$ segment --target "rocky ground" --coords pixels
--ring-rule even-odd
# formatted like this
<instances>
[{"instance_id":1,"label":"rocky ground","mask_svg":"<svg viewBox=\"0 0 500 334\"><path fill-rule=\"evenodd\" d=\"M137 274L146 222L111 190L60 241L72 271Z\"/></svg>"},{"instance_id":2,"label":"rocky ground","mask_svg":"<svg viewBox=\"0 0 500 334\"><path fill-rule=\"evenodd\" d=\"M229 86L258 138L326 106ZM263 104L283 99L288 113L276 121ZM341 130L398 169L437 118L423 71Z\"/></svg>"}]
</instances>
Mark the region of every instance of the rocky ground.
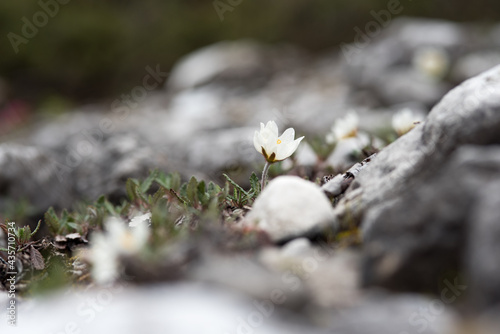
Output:
<instances>
[{"instance_id":1,"label":"rocky ground","mask_svg":"<svg viewBox=\"0 0 500 334\"><path fill-rule=\"evenodd\" d=\"M110 108L88 107L10 135L0 147L0 213L14 201L27 200L34 218L52 206L57 210L73 206L80 199L94 200L104 193L114 205L126 194L125 180L130 177L145 178L151 169L180 172L185 180L191 176L224 184L223 171L246 176L261 170L263 160L252 146L252 137L260 122L275 119L282 128L291 126L306 137L288 170L284 162L274 173L296 175L313 179L345 170L361 158L338 150L323 157L315 142L324 139L334 121L354 108L360 117L360 130L380 140L381 149L356 176L344 193L328 198L319 185L293 176L277 176L251 204L224 212L235 217L233 224L256 232L258 241L229 247L223 231L201 231L196 238L172 242L165 254L169 268L158 267L151 272L130 264L136 280L120 280L111 286L86 285L84 289L21 301L19 323L23 330L47 332L147 331L181 333L199 332L218 333L499 333L500 325L495 315L500 307L500 182L500 65L500 27L486 31L473 25L399 18L377 38L347 59L337 52L314 58L290 46L270 47L246 41L215 44L186 57L173 69L164 92L149 92L145 98L134 98L135 87L125 94L132 96ZM397 139L390 127L392 115L405 107L429 115L411 131ZM234 176L245 188L249 185Z\"/></svg>"}]
</instances>

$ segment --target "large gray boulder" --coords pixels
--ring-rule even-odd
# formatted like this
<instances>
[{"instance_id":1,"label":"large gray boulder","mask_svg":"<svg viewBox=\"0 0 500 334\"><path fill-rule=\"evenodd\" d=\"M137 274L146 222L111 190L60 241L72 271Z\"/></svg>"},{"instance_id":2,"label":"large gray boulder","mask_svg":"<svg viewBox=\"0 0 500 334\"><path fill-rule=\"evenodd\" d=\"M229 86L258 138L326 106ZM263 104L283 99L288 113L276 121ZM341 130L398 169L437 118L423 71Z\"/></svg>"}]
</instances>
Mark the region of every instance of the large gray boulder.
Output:
<instances>
[{"instance_id":1,"label":"large gray boulder","mask_svg":"<svg viewBox=\"0 0 500 334\"><path fill-rule=\"evenodd\" d=\"M478 203L478 198L492 179L500 178L500 149L495 146L476 146L500 144L500 98L500 66L464 83L447 94L431 112L425 122L381 151L358 176L345 197L335 209L344 222L353 218L361 222L365 251L363 271L363 282L368 285L379 285L395 289L412 290L433 289L437 292L443 280L455 275L462 265L469 224L473 224L475 220L471 213Z\"/></svg>"},{"instance_id":2,"label":"large gray boulder","mask_svg":"<svg viewBox=\"0 0 500 334\"><path fill-rule=\"evenodd\" d=\"M458 273L461 268L467 242L476 254L476 247L481 247L475 239L469 240L468 233L469 228L477 223L472 211L482 201L478 200L492 179L500 178L500 147L485 147L470 146L461 148L455 152L434 176L417 178L419 182L400 193L399 197L369 210L363 222L363 235L365 243L365 252L363 268L363 276L365 285L378 285L394 289L407 290L439 289L450 274ZM485 264L486 258L477 265Z\"/></svg>"},{"instance_id":3,"label":"large gray boulder","mask_svg":"<svg viewBox=\"0 0 500 334\"><path fill-rule=\"evenodd\" d=\"M500 186L498 175L496 181L490 185L485 185L477 199L478 204L474 208L470 214L471 220L468 227L469 232L465 260L465 271L469 281L471 305L474 309L480 311L495 307L500 307L500 267L498 259L500 259ZM500 154L500 149L498 149L497 154Z\"/></svg>"},{"instance_id":4,"label":"large gray boulder","mask_svg":"<svg viewBox=\"0 0 500 334\"><path fill-rule=\"evenodd\" d=\"M417 125L414 129L385 148L373 159L370 165L361 172L351 186L345 197L336 208L337 215L341 217L352 217L359 220L368 209L380 204L397 198L416 182L421 175L430 175L438 170L454 150L465 144L491 144L500 143L500 101L499 97L500 85L500 65L480 75L466 81L446 95L432 110L423 124Z\"/></svg>"}]
</instances>

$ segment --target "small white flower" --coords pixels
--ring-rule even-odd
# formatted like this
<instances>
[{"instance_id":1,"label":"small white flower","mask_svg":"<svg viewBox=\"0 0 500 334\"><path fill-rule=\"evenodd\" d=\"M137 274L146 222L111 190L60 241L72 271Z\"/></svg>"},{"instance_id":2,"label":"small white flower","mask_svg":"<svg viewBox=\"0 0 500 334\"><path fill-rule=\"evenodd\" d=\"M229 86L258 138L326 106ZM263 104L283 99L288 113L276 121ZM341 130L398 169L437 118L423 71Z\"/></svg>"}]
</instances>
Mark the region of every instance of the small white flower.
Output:
<instances>
[{"instance_id":1,"label":"small white flower","mask_svg":"<svg viewBox=\"0 0 500 334\"><path fill-rule=\"evenodd\" d=\"M149 229L147 224L139 224L134 228L127 227L124 221L115 217L110 217L104 222L106 233L96 233L91 237L90 260L92 264L92 269L91 273L95 281L99 284L105 284L113 282L119 275L120 266L119 259L121 255L129 256L139 253L146 243L149 237Z\"/></svg>"},{"instance_id":2,"label":"small white flower","mask_svg":"<svg viewBox=\"0 0 500 334\"><path fill-rule=\"evenodd\" d=\"M422 114L413 112L410 108L406 108L402 110L393 115L392 120L392 127L400 137L405 134L414 128L419 122L423 121L424 117Z\"/></svg>"},{"instance_id":3,"label":"small white flower","mask_svg":"<svg viewBox=\"0 0 500 334\"><path fill-rule=\"evenodd\" d=\"M343 118L337 119L332 127L332 131L326 137L327 143L331 144L348 138L352 138L357 136L358 130L359 118L355 112L351 111L346 115Z\"/></svg>"},{"instance_id":4,"label":"small white flower","mask_svg":"<svg viewBox=\"0 0 500 334\"><path fill-rule=\"evenodd\" d=\"M417 50L413 57L413 65L415 69L429 78L434 79L440 79L445 76L448 71L450 65L450 61L449 56L445 49L438 47L425 47Z\"/></svg>"},{"instance_id":5,"label":"small white flower","mask_svg":"<svg viewBox=\"0 0 500 334\"><path fill-rule=\"evenodd\" d=\"M295 135L295 130L292 128L287 129L281 136L278 136L278 129L277 124L273 121L269 121L265 126L262 122L260 131L255 131L253 142L256 150L264 156L269 163L281 161L291 156L296 150L304 137L294 139Z\"/></svg>"},{"instance_id":6,"label":"small white flower","mask_svg":"<svg viewBox=\"0 0 500 334\"><path fill-rule=\"evenodd\" d=\"M113 247L108 241L108 238L103 234L96 234L92 236L90 249L88 255L88 259L92 265L91 270L91 276L97 284L103 285L114 282L119 277L119 255Z\"/></svg>"},{"instance_id":7,"label":"small white flower","mask_svg":"<svg viewBox=\"0 0 500 334\"><path fill-rule=\"evenodd\" d=\"M148 226L151 224L151 213L149 212L144 214L141 213L135 216L131 219L129 223L129 227L136 227L140 225L144 225L144 224Z\"/></svg>"}]
</instances>

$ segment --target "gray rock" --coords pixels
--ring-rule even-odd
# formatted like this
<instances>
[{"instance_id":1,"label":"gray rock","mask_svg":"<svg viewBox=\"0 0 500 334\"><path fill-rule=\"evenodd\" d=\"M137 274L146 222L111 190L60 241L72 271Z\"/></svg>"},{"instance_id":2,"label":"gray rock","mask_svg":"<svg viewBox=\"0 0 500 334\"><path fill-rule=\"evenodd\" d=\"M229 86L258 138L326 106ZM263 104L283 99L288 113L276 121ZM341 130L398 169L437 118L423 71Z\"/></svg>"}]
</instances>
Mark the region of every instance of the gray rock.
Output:
<instances>
[{"instance_id":1,"label":"gray rock","mask_svg":"<svg viewBox=\"0 0 500 334\"><path fill-rule=\"evenodd\" d=\"M175 90L180 90L204 85L208 83L219 82L225 85L237 84L246 86L264 84L273 74L275 70L290 62L294 63L294 58L298 56L297 51L290 47L283 47L279 54L283 56L280 60L276 54L277 47L273 49L251 41L224 41L203 48L194 52L183 58L175 65L166 87Z\"/></svg>"},{"instance_id":2,"label":"gray rock","mask_svg":"<svg viewBox=\"0 0 500 334\"><path fill-rule=\"evenodd\" d=\"M354 51L344 55L344 67L347 79L352 87L365 90L371 94L380 104L389 105L404 102L419 102L424 103L430 107L440 99L444 93L453 86L450 82L435 80L427 80L413 67L413 60L416 54L421 50L429 47L443 49L448 55L452 63L468 40L465 28L457 24L441 20L421 19L403 17L392 20L388 26L384 28L380 34L353 44Z\"/></svg>"},{"instance_id":3,"label":"gray rock","mask_svg":"<svg viewBox=\"0 0 500 334\"><path fill-rule=\"evenodd\" d=\"M256 127L246 127L244 128L233 128L216 131L205 131L198 134L192 138L189 142L184 144L187 165L198 171L202 171L213 179L219 179L221 171L223 171L242 166L248 166L263 160L253 146L253 135L256 130Z\"/></svg>"},{"instance_id":4,"label":"gray rock","mask_svg":"<svg viewBox=\"0 0 500 334\"><path fill-rule=\"evenodd\" d=\"M498 150L494 148L460 148L466 144L490 145L500 143L500 104L497 93L500 89L500 66L464 83L447 94L428 116L426 121L381 151L358 176L335 210L343 226L348 226L353 220L362 221L363 236L365 241L364 282L369 285L375 284L398 289L437 289L440 275L444 275L447 270L457 270L461 264L467 218L480 188L486 186L490 179L499 176L500 159Z\"/></svg>"},{"instance_id":5,"label":"gray rock","mask_svg":"<svg viewBox=\"0 0 500 334\"><path fill-rule=\"evenodd\" d=\"M297 287L309 292L309 298L310 304L320 308L327 309L335 308L342 309L348 308L361 302L363 294L359 284L360 279L359 275L360 253L353 249L337 250L333 244L319 243L311 244L308 239L299 238L285 244L282 248L266 248L260 251L259 258L261 262L274 272L279 272L291 282L296 282Z\"/></svg>"},{"instance_id":6,"label":"gray rock","mask_svg":"<svg viewBox=\"0 0 500 334\"><path fill-rule=\"evenodd\" d=\"M363 221L363 238L365 242L365 248L363 264L363 279L365 285L377 285L400 290L412 290L431 289L438 290L442 281L449 278L450 273L458 272L461 267L468 224L473 224L475 219L471 214L478 197L490 180L500 177L500 149L496 147L463 147L456 151L435 175L420 177L394 200L383 205L370 210Z\"/></svg>"},{"instance_id":7,"label":"gray rock","mask_svg":"<svg viewBox=\"0 0 500 334\"><path fill-rule=\"evenodd\" d=\"M232 289L251 297L260 300L268 299L273 293L273 291L281 290L286 297L280 305L285 308L296 310L302 309L308 300L309 294L304 284L297 284L298 277L289 273L282 273L268 269L256 261L253 257L241 255L222 255L212 254L212 256L206 258L198 265L193 268L188 274L189 279L212 284Z\"/></svg>"},{"instance_id":8,"label":"gray rock","mask_svg":"<svg viewBox=\"0 0 500 334\"><path fill-rule=\"evenodd\" d=\"M415 295L405 294L394 296L374 293L368 296L367 300L361 304L350 309L342 310L330 318L330 331L334 333L357 334L391 334L414 333L437 334L450 332L454 328L454 324L457 318L456 314L439 299L431 299Z\"/></svg>"},{"instance_id":9,"label":"gray rock","mask_svg":"<svg viewBox=\"0 0 500 334\"><path fill-rule=\"evenodd\" d=\"M415 184L418 174L431 174L437 171L455 149L465 144L491 144L500 143L500 104L497 93L500 89L500 65L474 78L468 80L448 93L431 111L426 120L411 131L383 149L353 182L346 195L336 208L337 216L359 220L368 209L377 205L397 198L406 192L410 184Z\"/></svg>"},{"instance_id":10,"label":"gray rock","mask_svg":"<svg viewBox=\"0 0 500 334\"><path fill-rule=\"evenodd\" d=\"M45 211L48 207L57 203L62 207L71 204L72 192L72 187L62 179L62 168L55 163L54 156L45 150L34 147L14 144L0 144L0 211L4 213L6 208L26 200L31 208L31 214L38 214Z\"/></svg>"},{"instance_id":11,"label":"gray rock","mask_svg":"<svg viewBox=\"0 0 500 334\"><path fill-rule=\"evenodd\" d=\"M133 134L116 134L102 141L99 145L95 145L89 155L83 156L79 163L65 175L67 180L71 183L75 191L85 198L89 199L93 199L103 194L107 194L112 197L117 198L125 196L123 185L129 177L142 178L146 177L149 171L157 168L165 170L167 166L165 160L165 155L159 150L154 150L153 147L149 146L147 141L139 138Z\"/></svg>"},{"instance_id":12,"label":"gray rock","mask_svg":"<svg viewBox=\"0 0 500 334\"><path fill-rule=\"evenodd\" d=\"M333 213L333 209L330 202L319 186L309 181L293 176L280 176L271 181L262 192L255 202L251 211L245 218L245 225L251 226L255 225L262 230L268 233L272 240L278 242L289 240L301 236L310 236L318 233L324 230L336 230L336 223Z\"/></svg>"},{"instance_id":13,"label":"gray rock","mask_svg":"<svg viewBox=\"0 0 500 334\"><path fill-rule=\"evenodd\" d=\"M500 125L500 103L498 98L500 89L500 65L466 81L448 93L431 111L424 126L422 140L431 158L441 159L456 148L464 144L491 144L500 143L500 133L498 129Z\"/></svg>"},{"instance_id":14,"label":"gray rock","mask_svg":"<svg viewBox=\"0 0 500 334\"><path fill-rule=\"evenodd\" d=\"M396 68L389 69L385 72L380 74L377 84L374 83L373 90L382 102L387 105L418 101L427 105L432 105L438 101L451 87L451 85L437 80L431 80L412 68Z\"/></svg>"},{"instance_id":15,"label":"gray rock","mask_svg":"<svg viewBox=\"0 0 500 334\"><path fill-rule=\"evenodd\" d=\"M483 187L477 200L477 204L472 211L469 228L466 256L465 257L466 263L465 267L470 289L469 293L471 305L475 311L479 311L495 307L500 307L500 266L498 262L500 255L500 183L497 175L497 181ZM495 154L500 154L500 147ZM494 166L489 166L490 170Z\"/></svg>"}]
</instances>

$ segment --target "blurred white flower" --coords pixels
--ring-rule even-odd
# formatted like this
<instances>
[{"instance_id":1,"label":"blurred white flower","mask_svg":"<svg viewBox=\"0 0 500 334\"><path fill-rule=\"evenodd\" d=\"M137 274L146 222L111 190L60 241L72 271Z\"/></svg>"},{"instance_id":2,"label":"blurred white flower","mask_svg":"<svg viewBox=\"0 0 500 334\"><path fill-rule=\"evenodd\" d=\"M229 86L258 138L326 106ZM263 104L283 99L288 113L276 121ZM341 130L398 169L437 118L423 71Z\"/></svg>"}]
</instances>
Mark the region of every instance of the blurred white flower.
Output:
<instances>
[{"instance_id":1,"label":"blurred white flower","mask_svg":"<svg viewBox=\"0 0 500 334\"><path fill-rule=\"evenodd\" d=\"M144 214L141 213L135 216L131 219L129 223L129 227L136 227L140 225L144 225L144 224L148 226L151 224L151 213L149 212Z\"/></svg>"},{"instance_id":2,"label":"blurred white flower","mask_svg":"<svg viewBox=\"0 0 500 334\"><path fill-rule=\"evenodd\" d=\"M120 275L120 264L119 260L120 256L130 256L139 253L146 243L149 237L149 229L147 224L137 224L137 227L127 227L124 221L115 217L111 217L106 220L104 226L107 233L96 233L92 236L90 250L89 259L92 265L91 275L98 284L103 284L112 283Z\"/></svg>"},{"instance_id":3,"label":"blurred white flower","mask_svg":"<svg viewBox=\"0 0 500 334\"><path fill-rule=\"evenodd\" d=\"M332 144L336 142L350 138L356 137L358 132L359 118L357 114L353 111L351 111L342 118L337 119L334 124L330 133L326 137L327 143Z\"/></svg>"},{"instance_id":4,"label":"blurred white flower","mask_svg":"<svg viewBox=\"0 0 500 334\"><path fill-rule=\"evenodd\" d=\"M117 279L119 275L119 255L110 243L109 243L106 235L99 233L100 234L95 233L90 241L91 245L88 256L88 260L92 264L91 271L91 275L96 283L102 285L111 283Z\"/></svg>"},{"instance_id":5,"label":"blurred white flower","mask_svg":"<svg viewBox=\"0 0 500 334\"><path fill-rule=\"evenodd\" d=\"M418 123L424 120L424 116L422 114L414 112L410 108L405 108L393 115L392 120L392 127L400 137L405 134L415 127Z\"/></svg>"},{"instance_id":6,"label":"blurred white flower","mask_svg":"<svg viewBox=\"0 0 500 334\"><path fill-rule=\"evenodd\" d=\"M415 69L419 72L423 74L427 77L433 79L440 79L444 77L448 71L450 65L450 61L449 56L446 50L442 48L438 47L424 47L419 49L414 53L413 58L413 65Z\"/></svg>"},{"instance_id":7,"label":"blurred white flower","mask_svg":"<svg viewBox=\"0 0 500 334\"><path fill-rule=\"evenodd\" d=\"M294 139L295 135L295 132L293 128L288 129L280 136L278 136L278 129L277 124L273 121L269 121L265 126L262 122L260 131L255 131L253 142L256 150L263 155L268 163L271 163L284 160L292 155L296 150L304 137Z\"/></svg>"}]
</instances>

